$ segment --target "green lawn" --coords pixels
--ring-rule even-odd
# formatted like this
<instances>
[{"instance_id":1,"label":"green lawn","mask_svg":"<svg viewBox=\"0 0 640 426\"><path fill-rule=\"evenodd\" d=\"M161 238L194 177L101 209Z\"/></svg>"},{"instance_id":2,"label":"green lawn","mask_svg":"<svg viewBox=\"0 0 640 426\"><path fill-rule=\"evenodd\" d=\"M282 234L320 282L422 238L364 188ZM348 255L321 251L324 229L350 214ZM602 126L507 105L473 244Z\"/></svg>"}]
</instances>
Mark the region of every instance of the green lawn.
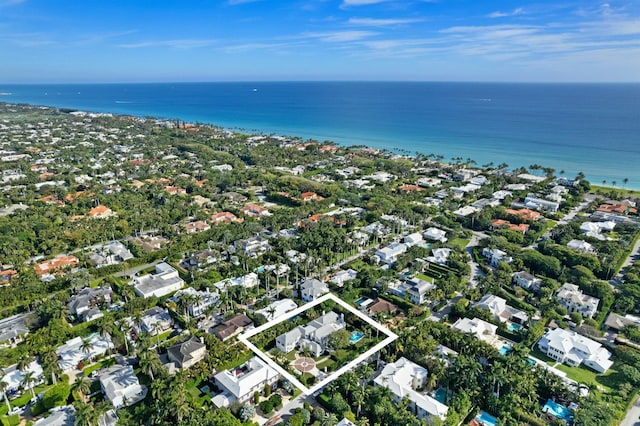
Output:
<instances>
[{"instance_id":1,"label":"green lawn","mask_svg":"<svg viewBox=\"0 0 640 426\"><path fill-rule=\"evenodd\" d=\"M470 239L460 238L455 238L448 241L447 240L447 245L452 246L450 247L456 248L460 250L464 250L464 249L469 243Z\"/></svg>"},{"instance_id":2,"label":"green lawn","mask_svg":"<svg viewBox=\"0 0 640 426\"><path fill-rule=\"evenodd\" d=\"M95 371L105 366L110 366L115 364L115 358L111 358L101 361L97 362L83 369L83 370L85 377L89 377L90 374Z\"/></svg>"}]
</instances>

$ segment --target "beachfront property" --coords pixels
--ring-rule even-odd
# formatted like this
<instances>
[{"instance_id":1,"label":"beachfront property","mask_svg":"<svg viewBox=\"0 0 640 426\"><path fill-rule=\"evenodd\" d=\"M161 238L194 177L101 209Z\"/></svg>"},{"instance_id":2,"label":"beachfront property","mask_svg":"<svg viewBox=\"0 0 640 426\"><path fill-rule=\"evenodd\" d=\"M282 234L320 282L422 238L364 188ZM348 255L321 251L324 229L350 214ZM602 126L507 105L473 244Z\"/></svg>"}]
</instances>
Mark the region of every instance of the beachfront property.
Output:
<instances>
[{"instance_id":1,"label":"beachfront property","mask_svg":"<svg viewBox=\"0 0 640 426\"><path fill-rule=\"evenodd\" d=\"M300 285L300 297L303 301L308 302L315 300L325 294L329 292L328 286L324 283L316 279L307 279Z\"/></svg>"},{"instance_id":2,"label":"beachfront property","mask_svg":"<svg viewBox=\"0 0 640 426\"><path fill-rule=\"evenodd\" d=\"M407 244L399 243L393 243L376 251L374 256L372 256L372 260L377 263L381 262L386 264L391 265L396 262L398 257L406 252L408 248Z\"/></svg>"},{"instance_id":3,"label":"beachfront property","mask_svg":"<svg viewBox=\"0 0 640 426\"><path fill-rule=\"evenodd\" d=\"M493 345L498 337L496 335L497 331L497 326L487 322L478 318L468 319L470 318L459 318L452 326L451 328L465 333L470 333L475 335L479 339Z\"/></svg>"},{"instance_id":4,"label":"beachfront property","mask_svg":"<svg viewBox=\"0 0 640 426\"><path fill-rule=\"evenodd\" d=\"M99 377L100 387L106 398L113 406L116 409L132 405L144 399L147 393L147 387L140 384L132 366L128 365L114 365L101 371Z\"/></svg>"},{"instance_id":5,"label":"beachfront property","mask_svg":"<svg viewBox=\"0 0 640 426\"><path fill-rule=\"evenodd\" d=\"M526 324L530 317L524 312L508 305L507 304L505 299L491 294L487 294L480 299L481 300L472 305L479 308L488 310L494 318L502 322L511 321L520 324Z\"/></svg>"},{"instance_id":6,"label":"beachfront property","mask_svg":"<svg viewBox=\"0 0 640 426\"><path fill-rule=\"evenodd\" d=\"M0 320L0 345L14 345L23 341L23 336L29 333L28 329L25 322L25 315L20 314L9 317Z\"/></svg>"},{"instance_id":7,"label":"beachfront property","mask_svg":"<svg viewBox=\"0 0 640 426\"><path fill-rule=\"evenodd\" d=\"M491 249L492 248L485 247L482 251L482 255L490 262L491 266L496 267L499 262L503 261L507 263L513 262L513 258L503 251L499 249L495 248Z\"/></svg>"},{"instance_id":8,"label":"beachfront property","mask_svg":"<svg viewBox=\"0 0 640 426\"><path fill-rule=\"evenodd\" d=\"M281 300L276 300L266 307L262 309L255 311L255 315L259 314L263 316L268 321L272 321L299 307L292 299L283 299Z\"/></svg>"},{"instance_id":9,"label":"beachfront property","mask_svg":"<svg viewBox=\"0 0 640 426\"><path fill-rule=\"evenodd\" d=\"M183 300L189 315L196 317L203 315L209 308L218 304L220 300L219 292L210 292L209 288L207 288L203 291L198 291L191 287L188 287L177 291L172 297L172 299L179 303Z\"/></svg>"},{"instance_id":10,"label":"beachfront property","mask_svg":"<svg viewBox=\"0 0 640 426\"><path fill-rule=\"evenodd\" d=\"M448 407L420 390L426 386L428 374L427 369L403 357L392 363L388 363L374 380L374 384L377 386L385 387L391 391L393 400L398 403L406 397L410 402L409 406L412 412L420 419L424 419L428 423L430 418L438 418L443 420L447 417Z\"/></svg>"},{"instance_id":11,"label":"beachfront property","mask_svg":"<svg viewBox=\"0 0 640 426\"><path fill-rule=\"evenodd\" d=\"M288 353L297 348L300 350L308 349L313 356L317 357L323 354L327 349L328 339L331 334L346 327L343 314L338 315L336 312L328 312L304 326L299 326L288 332L282 334L276 338L276 345L277 349L284 353Z\"/></svg>"},{"instance_id":12,"label":"beachfront property","mask_svg":"<svg viewBox=\"0 0 640 426\"><path fill-rule=\"evenodd\" d=\"M424 238L428 240L439 241L445 244L447 240L445 231L438 228L433 227L429 227L423 234Z\"/></svg>"},{"instance_id":13,"label":"beachfront property","mask_svg":"<svg viewBox=\"0 0 640 426\"><path fill-rule=\"evenodd\" d=\"M276 388L278 379L278 372L258 357L253 357L241 366L219 372L214 377L214 383L221 393L212 398L212 402L216 408L227 407L235 402L240 404L251 401L255 392L262 392L266 384L273 390Z\"/></svg>"},{"instance_id":14,"label":"beachfront property","mask_svg":"<svg viewBox=\"0 0 640 426\"><path fill-rule=\"evenodd\" d=\"M547 331L538 342L538 347L550 358L556 361L575 367L583 364L592 369L600 373L604 373L614 364L610 359L611 353L600 344L573 331L557 328L552 330Z\"/></svg>"},{"instance_id":15,"label":"beachfront property","mask_svg":"<svg viewBox=\"0 0 640 426\"><path fill-rule=\"evenodd\" d=\"M524 289L530 291L539 291L541 286L542 280L529 273L525 271L519 271L512 275L513 282Z\"/></svg>"},{"instance_id":16,"label":"beachfront property","mask_svg":"<svg viewBox=\"0 0 640 426\"><path fill-rule=\"evenodd\" d=\"M134 278L131 283L137 295L144 298L165 296L184 287L184 280L179 276L178 271L166 262L160 262L155 267L155 274L147 274L143 276Z\"/></svg>"},{"instance_id":17,"label":"beachfront property","mask_svg":"<svg viewBox=\"0 0 640 426\"><path fill-rule=\"evenodd\" d=\"M26 367L24 371L17 368L17 364L4 368L2 368L2 376L0 380L8 385L4 391L10 398L26 385L23 381L27 372L32 374L34 381L29 384L29 388L43 383L43 370L40 364L36 361L31 361Z\"/></svg>"},{"instance_id":18,"label":"beachfront property","mask_svg":"<svg viewBox=\"0 0 640 426\"><path fill-rule=\"evenodd\" d=\"M593 318L593 317L597 311L600 299L586 295L579 289L578 285L569 283L565 283L558 291L556 295L561 306L565 307L568 313L578 312L585 318Z\"/></svg>"},{"instance_id":19,"label":"beachfront property","mask_svg":"<svg viewBox=\"0 0 640 426\"><path fill-rule=\"evenodd\" d=\"M174 364L174 368L187 369L204 359L207 354L207 350L205 344L195 337L190 337L190 338L180 343L167 348L167 355L169 362Z\"/></svg>"},{"instance_id":20,"label":"beachfront property","mask_svg":"<svg viewBox=\"0 0 640 426\"><path fill-rule=\"evenodd\" d=\"M133 254L130 251L121 241L112 241L98 247L88 256L89 260L94 266L98 268L106 266L115 265L134 258Z\"/></svg>"},{"instance_id":21,"label":"beachfront property","mask_svg":"<svg viewBox=\"0 0 640 426\"><path fill-rule=\"evenodd\" d=\"M68 372L78 368L80 363L93 359L106 353L115 348L109 335L102 336L97 333L93 333L85 339L79 336L72 339L56 349L56 353L58 357L58 365L63 372Z\"/></svg>"}]
</instances>

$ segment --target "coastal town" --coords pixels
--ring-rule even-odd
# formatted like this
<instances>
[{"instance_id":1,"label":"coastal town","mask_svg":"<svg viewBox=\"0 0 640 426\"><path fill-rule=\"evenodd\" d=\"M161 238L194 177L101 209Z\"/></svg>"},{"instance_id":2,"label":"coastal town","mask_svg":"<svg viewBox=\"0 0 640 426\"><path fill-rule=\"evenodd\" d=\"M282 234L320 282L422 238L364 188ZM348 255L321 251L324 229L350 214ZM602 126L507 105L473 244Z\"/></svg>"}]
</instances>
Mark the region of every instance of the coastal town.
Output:
<instances>
[{"instance_id":1,"label":"coastal town","mask_svg":"<svg viewBox=\"0 0 640 426\"><path fill-rule=\"evenodd\" d=\"M582 172L574 176L540 165L477 164L469 158L386 151L276 135L250 134L199 123L0 103L0 395L0 422L4 425L316 425L634 425L640 415L640 242L639 191L594 185Z\"/></svg>"}]
</instances>

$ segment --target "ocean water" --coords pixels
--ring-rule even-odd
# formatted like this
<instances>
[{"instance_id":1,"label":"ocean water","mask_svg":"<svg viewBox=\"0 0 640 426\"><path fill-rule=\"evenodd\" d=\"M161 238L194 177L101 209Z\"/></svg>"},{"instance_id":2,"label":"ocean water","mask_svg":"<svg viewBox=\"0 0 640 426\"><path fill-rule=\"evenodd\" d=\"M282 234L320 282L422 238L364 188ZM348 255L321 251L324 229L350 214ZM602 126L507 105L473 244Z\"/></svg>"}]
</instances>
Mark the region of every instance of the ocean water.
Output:
<instances>
[{"instance_id":1,"label":"ocean water","mask_svg":"<svg viewBox=\"0 0 640 426\"><path fill-rule=\"evenodd\" d=\"M457 157L474 159L478 165L507 163L511 168L536 164L564 171L566 176L574 176L581 170L592 183L640 188L640 84L546 84L342 82L257 82L253 83L195 83L76 85L0 85L0 102L20 102L95 111L179 119L187 121L208 123L247 132L296 136L347 145L363 145L403 152L443 155L446 161Z\"/></svg>"}]
</instances>

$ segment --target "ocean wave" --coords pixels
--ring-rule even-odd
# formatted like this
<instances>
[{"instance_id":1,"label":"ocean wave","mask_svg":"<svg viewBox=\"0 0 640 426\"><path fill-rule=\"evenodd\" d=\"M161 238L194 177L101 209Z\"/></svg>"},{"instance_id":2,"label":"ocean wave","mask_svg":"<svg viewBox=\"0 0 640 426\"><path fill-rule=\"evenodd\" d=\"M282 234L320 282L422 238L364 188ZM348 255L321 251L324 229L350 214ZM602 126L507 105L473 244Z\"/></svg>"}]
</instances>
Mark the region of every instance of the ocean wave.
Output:
<instances>
[{"instance_id":1,"label":"ocean wave","mask_svg":"<svg viewBox=\"0 0 640 426\"><path fill-rule=\"evenodd\" d=\"M0 96L10 96L13 94L10 92L0 92Z\"/></svg>"},{"instance_id":2,"label":"ocean wave","mask_svg":"<svg viewBox=\"0 0 640 426\"><path fill-rule=\"evenodd\" d=\"M130 104L134 102L131 101L126 101L120 100L116 100L115 103L120 104Z\"/></svg>"}]
</instances>

